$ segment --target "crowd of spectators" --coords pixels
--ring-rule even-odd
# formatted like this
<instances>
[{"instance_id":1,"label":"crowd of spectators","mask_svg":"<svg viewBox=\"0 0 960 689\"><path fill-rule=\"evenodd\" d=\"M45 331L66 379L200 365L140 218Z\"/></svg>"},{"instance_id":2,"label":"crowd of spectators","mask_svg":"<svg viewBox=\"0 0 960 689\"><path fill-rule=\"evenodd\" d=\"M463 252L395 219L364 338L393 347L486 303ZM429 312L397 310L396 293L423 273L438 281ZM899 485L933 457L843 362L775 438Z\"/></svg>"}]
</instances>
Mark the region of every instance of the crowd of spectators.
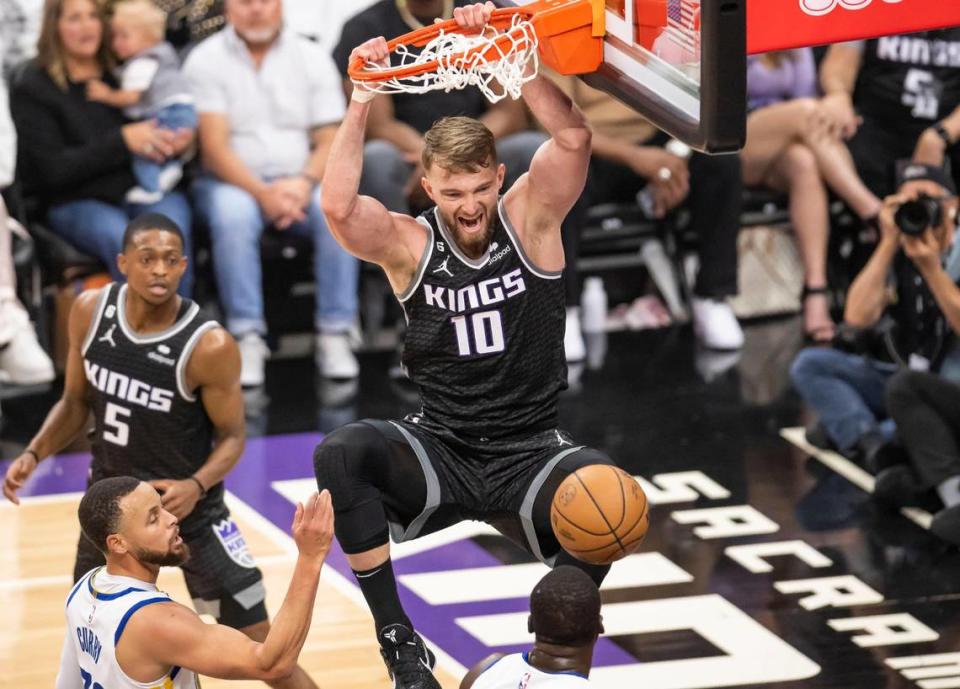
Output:
<instances>
[{"instance_id":1,"label":"crowd of spectators","mask_svg":"<svg viewBox=\"0 0 960 689\"><path fill-rule=\"evenodd\" d=\"M148 209L166 214L181 227L190 244L197 228L209 237L214 277L226 326L241 344L243 385L262 385L268 353L260 254L263 232L299 232L314 245L316 360L321 376L354 379L360 370L352 349L358 317L358 263L334 241L319 207L319 186L331 140L345 107L347 57L354 46L375 35L395 36L448 17L466 0L385 0L335 3L271 0L116 0L47 0L42 10L25 0L0 0L0 57L10 89L9 109L18 135L17 187L50 230L112 271L128 219ZM575 79L552 75L586 115L594 130L594 151L586 189L563 226L567 266L567 358L573 362L585 356L580 325L579 241L590 207L603 202L633 203L644 188L654 222L683 210L698 241L699 266L690 303L694 332L705 347L734 350L743 344L743 332L726 299L736 293L742 187L763 187L784 195L803 266L802 321L809 344L791 368L797 390L821 420L810 438L886 470L897 438L889 397L917 391L920 379L898 376L906 369L924 369L926 376L960 380L955 348L960 260L953 250L954 198L960 164L960 28L833 45L818 63L809 48L749 57L747 142L739 157L682 153L632 109ZM423 133L444 115L476 116L494 133L508 186L524 172L545 136L518 100L489 104L478 91L470 90L378 97L370 114L361 192L377 197L393 212L416 213L430 205L419 182ZM27 381L53 376L14 299L4 218L0 213L0 341L21 344L0 349L0 369L20 350ZM877 246L839 304L829 283L831 202L839 199L855 219L857 236ZM937 199L948 212L940 234L904 240L893 217L898 207L923 192ZM9 158L15 149L11 137L0 129L0 153ZM896 342L879 355L865 341ZM190 273L180 284L185 295L193 289Z\"/></svg>"}]
</instances>

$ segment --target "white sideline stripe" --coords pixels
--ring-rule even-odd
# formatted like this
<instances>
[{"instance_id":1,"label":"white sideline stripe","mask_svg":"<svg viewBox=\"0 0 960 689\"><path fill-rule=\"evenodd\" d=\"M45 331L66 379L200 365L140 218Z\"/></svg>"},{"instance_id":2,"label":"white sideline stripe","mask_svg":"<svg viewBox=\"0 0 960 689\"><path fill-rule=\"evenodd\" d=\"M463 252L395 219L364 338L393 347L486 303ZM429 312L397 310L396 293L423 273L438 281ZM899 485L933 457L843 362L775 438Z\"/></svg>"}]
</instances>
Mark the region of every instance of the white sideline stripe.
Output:
<instances>
[{"instance_id":1,"label":"white sideline stripe","mask_svg":"<svg viewBox=\"0 0 960 689\"><path fill-rule=\"evenodd\" d=\"M430 604L437 605L528 597L537 583L550 569L542 563L523 564L461 569L454 571L404 575L400 577L401 582ZM692 582L694 577L659 553L653 552L630 555L613 567L602 585L601 590L611 590Z\"/></svg>"},{"instance_id":2,"label":"white sideline stripe","mask_svg":"<svg viewBox=\"0 0 960 689\"><path fill-rule=\"evenodd\" d=\"M0 581L0 592L17 591L23 591L31 589L52 587L59 586L69 586L72 582L72 577L68 575L53 575L55 576L33 577L4 580Z\"/></svg>"},{"instance_id":3,"label":"white sideline stripe","mask_svg":"<svg viewBox=\"0 0 960 689\"><path fill-rule=\"evenodd\" d=\"M238 515L242 515L242 519L257 528L277 545L295 557L298 552L293 538L255 510L230 492L226 490L225 499L230 510ZM369 609L358 586L330 566L324 566L321 571L321 577L340 593L356 604L363 610ZM466 672L466 668L443 650L430 639L421 634L421 636L435 654L438 666L455 677L462 677ZM295 483L293 481L271 483L271 485ZM304 479L308 484L313 484L312 479ZM281 493L285 498L290 499L289 495ZM293 506L290 514L292 522Z\"/></svg>"},{"instance_id":4,"label":"white sideline stripe","mask_svg":"<svg viewBox=\"0 0 960 689\"><path fill-rule=\"evenodd\" d=\"M32 505L54 504L80 500L84 494L83 491L36 496L26 496L20 497L21 506ZM0 510L7 509L18 509L18 506L4 499L0 499Z\"/></svg>"},{"instance_id":5,"label":"white sideline stripe","mask_svg":"<svg viewBox=\"0 0 960 689\"><path fill-rule=\"evenodd\" d=\"M391 556L392 560L398 560L479 535L498 535L497 531L486 523L465 521L442 530L404 543L391 543ZM296 479L271 482L271 487L294 504L303 501L316 490L316 482L312 479Z\"/></svg>"},{"instance_id":6,"label":"white sideline stripe","mask_svg":"<svg viewBox=\"0 0 960 689\"><path fill-rule=\"evenodd\" d=\"M788 427L781 429L780 434L783 438L814 457L864 491L872 494L874 490L875 480L871 474L836 452L821 449L811 445L805 440L805 429L801 427ZM921 509L909 507L899 509L902 515L922 528L929 530L933 515Z\"/></svg>"}]
</instances>

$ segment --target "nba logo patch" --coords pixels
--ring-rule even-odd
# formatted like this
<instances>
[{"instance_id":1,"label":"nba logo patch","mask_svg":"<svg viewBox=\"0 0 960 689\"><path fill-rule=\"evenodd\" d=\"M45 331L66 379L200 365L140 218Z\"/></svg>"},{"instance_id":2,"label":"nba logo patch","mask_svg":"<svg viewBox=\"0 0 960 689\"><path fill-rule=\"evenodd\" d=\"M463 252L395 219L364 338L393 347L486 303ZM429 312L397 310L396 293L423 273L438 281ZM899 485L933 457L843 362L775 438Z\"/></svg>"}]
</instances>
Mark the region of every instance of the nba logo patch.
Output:
<instances>
[{"instance_id":1,"label":"nba logo patch","mask_svg":"<svg viewBox=\"0 0 960 689\"><path fill-rule=\"evenodd\" d=\"M113 317L116 311L116 307L111 304L106 308L104 315L108 319Z\"/></svg>"},{"instance_id":2,"label":"nba logo patch","mask_svg":"<svg viewBox=\"0 0 960 689\"><path fill-rule=\"evenodd\" d=\"M214 524L212 528L216 536L231 559L237 564L245 568L255 568L255 563L243 536L235 522L231 519L227 519Z\"/></svg>"}]
</instances>

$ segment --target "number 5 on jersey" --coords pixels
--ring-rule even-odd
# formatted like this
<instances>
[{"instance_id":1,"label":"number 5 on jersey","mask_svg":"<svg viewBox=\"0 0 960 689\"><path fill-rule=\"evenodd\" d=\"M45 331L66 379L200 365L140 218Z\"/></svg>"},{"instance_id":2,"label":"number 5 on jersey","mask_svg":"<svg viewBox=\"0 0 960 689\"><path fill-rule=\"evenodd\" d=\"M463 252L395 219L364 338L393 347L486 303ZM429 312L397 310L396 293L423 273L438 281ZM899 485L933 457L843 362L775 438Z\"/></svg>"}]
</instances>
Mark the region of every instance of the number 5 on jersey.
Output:
<instances>
[{"instance_id":1,"label":"number 5 on jersey","mask_svg":"<svg viewBox=\"0 0 960 689\"><path fill-rule=\"evenodd\" d=\"M478 312L467 315L459 315L451 318L456 334L458 346L458 352L460 356L471 356L477 354L488 354L505 351L505 343L500 312L496 310Z\"/></svg>"},{"instance_id":2,"label":"number 5 on jersey","mask_svg":"<svg viewBox=\"0 0 960 689\"><path fill-rule=\"evenodd\" d=\"M104 427L103 438L108 441L116 445L124 447L128 445L129 439L129 423L124 419L128 419L131 415L131 410L108 401L106 405L104 416Z\"/></svg>"}]
</instances>

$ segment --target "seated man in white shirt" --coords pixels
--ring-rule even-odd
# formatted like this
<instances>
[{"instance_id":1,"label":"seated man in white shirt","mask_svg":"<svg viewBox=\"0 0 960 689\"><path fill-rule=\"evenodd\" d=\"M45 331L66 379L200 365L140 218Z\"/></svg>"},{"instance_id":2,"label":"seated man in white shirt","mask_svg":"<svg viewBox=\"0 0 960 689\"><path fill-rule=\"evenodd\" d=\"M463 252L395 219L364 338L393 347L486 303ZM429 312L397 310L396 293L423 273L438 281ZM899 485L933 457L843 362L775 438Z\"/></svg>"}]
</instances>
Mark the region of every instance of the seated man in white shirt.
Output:
<instances>
[{"instance_id":1,"label":"seated man in white shirt","mask_svg":"<svg viewBox=\"0 0 960 689\"><path fill-rule=\"evenodd\" d=\"M531 593L528 630L536 636L533 648L526 652L508 655L494 654L483 660L468 672L461 682L460 689L514 689L519 686L528 689L572 689L590 687L588 677L592 664L593 650L599 635L603 633L600 593L594 581L579 568L567 565L556 567L541 579Z\"/></svg>"},{"instance_id":2,"label":"seated man in white shirt","mask_svg":"<svg viewBox=\"0 0 960 689\"><path fill-rule=\"evenodd\" d=\"M281 0L225 0L227 28L201 42L188 57L184 69L194 92L199 118L200 149L205 174L194 183L193 192L198 213L210 228L216 277L228 328L238 341L242 359L241 383L247 387L263 384L266 348L259 243L265 227L310 234L315 248L317 364L324 378L356 378L359 369L347 337L356 320L358 262L340 247L330 233L320 207L318 182L323 174L329 146L345 108L340 78L329 54L283 25Z\"/></svg>"}]
</instances>

